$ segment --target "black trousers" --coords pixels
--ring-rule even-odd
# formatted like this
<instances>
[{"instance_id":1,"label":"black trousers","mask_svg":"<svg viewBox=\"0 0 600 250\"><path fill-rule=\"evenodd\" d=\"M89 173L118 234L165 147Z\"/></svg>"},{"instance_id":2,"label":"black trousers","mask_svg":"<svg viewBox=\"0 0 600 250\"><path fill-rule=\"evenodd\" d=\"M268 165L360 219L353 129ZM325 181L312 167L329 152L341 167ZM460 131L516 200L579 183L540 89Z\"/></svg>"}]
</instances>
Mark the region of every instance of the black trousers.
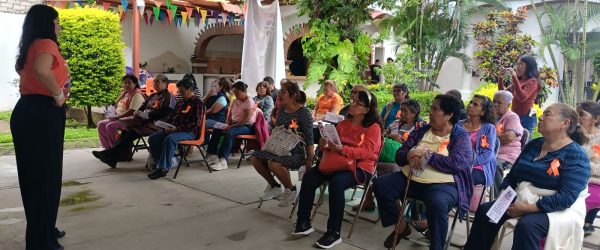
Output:
<instances>
[{"instance_id":1,"label":"black trousers","mask_svg":"<svg viewBox=\"0 0 600 250\"><path fill-rule=\"evenodd\" d=\"M26 236L26 249L36 250L45 249L55 249L60 246L56 237L55 228L61 191L63 156L64 135L66 115L65 107L54 107L52 97L40 95L24 95L19 100L12 113L10 124L13 139L21 194L27 221Z\"/></svg>"},{"instance_id":2,"label":"black trousers","mask_svg":"<svg viewBox=\"0 0 600 250\"><path fill-rule=\"evenodd\" d=\"M130 130L126 130L122 131L119 139L115 142L114 146L108 149L104 150L105 153L109 158L120 161L129 161L131 154L131 149L133 146L135 140L142 136L132 129Z\"/></svg>"}]
</instances>

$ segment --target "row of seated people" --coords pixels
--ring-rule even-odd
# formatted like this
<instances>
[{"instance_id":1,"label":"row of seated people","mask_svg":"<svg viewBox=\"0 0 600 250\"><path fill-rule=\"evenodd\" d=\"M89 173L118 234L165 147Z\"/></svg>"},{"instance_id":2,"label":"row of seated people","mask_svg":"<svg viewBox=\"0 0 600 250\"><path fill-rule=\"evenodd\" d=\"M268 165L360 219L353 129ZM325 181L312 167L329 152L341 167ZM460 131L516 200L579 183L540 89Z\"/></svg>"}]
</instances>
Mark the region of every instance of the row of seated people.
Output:
<instances>
[{"instance_id":1,"label":"row of seated people","mask_svg":"<svg viewBox=\"0 0 600 250\"><path fill-rule=\"evenodd\" d=\"M508 168L516 147L512 145L506 153L509 157L501 157L504 146L500 147L498 164L502 169L496 168L495 142L496 132L503 146L516 142L522 130L509 119L512 114L508 107L511 92L499 91L492 102L484 96L475 96L467 108L468 118L464 121L457 121L463 107L457 99L444 95L437 96L430 110L430 124L418 127L407 138L399 133L392 133L403 143L396 155L396 164L403 166L403 171L381 176L375 183L375 194L384 227L394 224L398 214L394 203L402 194L410 169L417 169L420 175L412 178L410 194L425 201L433 249L442 248L447 230L448 212L458 204L459 215L463 216L473 203L471 198L475 184L490 186L494 181L495 173ZM305 105L306 97L295 82L285 81L277 99L282 108L277 113L275 125L293 127L301 134L307 143L295 147L291 156L279 156L260 150L253 154L252 162L256 169L267 181L270 187L260 199L268 199L283 194L282 203L291 204L295 198L296 189L292 185L288 169L296 169L303 165L308 169L302 183L297 225L294 234L304 235L311 232L309 216L315 191L325 180L330 182L330 217L328 223L328 231L316 244L325 247L334 245L341 241L339 235L344 203L343 190L360 182L355 176L369 179L377 166L377 150L382 144L379 134L392 135L390 125L384 131L380 125L377 104L374 96L359 87L351 93L351 103L348 107L348 119L336 126L343 145L337 145L323 139L318 142L323 150L335 152L359 162L357 173L345 172L324 174L319 171L319 166L312 168L312 117ZM525 164L523 155L534 146L527 146L501 187L521 185L522 178L544 188L558 190L558 198L543 197L548 202L535 206L538 213L568 209L578 198L580 185L567 185L555 179L572 177L571 170L587 184L589 173L589 157L571 161L564 157L578 157L572 153L562 156L560 176L527 176L538 173L526 168L525 178L517 169L522 160ZM556 153L572 145L574 151L581 150L570 138L581 132L577 113L570 107L556 104L549 107L542 118L558 120L551 123L540 119L540 132L545 138L535 140L540 146L557 147L552 150L546 149L545 153ZM150 136L151 151L159 169L149 176L163 177L172 165L169 160L174 153L177 143L168 143L167 135L182 129L178 128L173 131L161 131ZM247 102L246 84L236 83L233 87L237 102L232 103L232 114L239 107L236 114L227 119L241 124L234 128L242 127L252 134L252 127L247 124L252 120L256 103ZM398 122L417 124L418 105L410 104L409 98L397 114ZM202 102L193 94L193 86L182 82L180 91L185 100L197 100L203 106ZM494 239L495 233L488 237L470 237L467 246L477 247L490 243L483 239ZM167 120L177 124L177 113L190 112L189 106L179 103ZM218 141L212 142L213 148L208 150L226 159L230 142L223 142L226 148L217 149ZM535 209L517 202L509 210L520 216ZM524 233L531 228L522 226L522 237L545 237L547 231L536 234ZM485 227L482 216L484 208L477 213L474 227ZM405 224L389 236L404 235L411 229ZM559 147L547 141L557 138L569 143ZM527 164L542 165L542 160L550 157L534 155L537 159ZM582 107L579 114L594 114L594 109ZM590 116L592 127L597 126L599 114ZM140 136L139 128L129 127L126 132ZM109 152L97 152L100 159L107 162ZM527 247L532 241L518 241L518 246ZM273 175L280 180L285 188L283 192ZM160 109L155 105L148 107L151 97L143 107ZM403 127L404 133L414 128ZM527 224L530 220L522 220L519 224ZM196 137L190 132L191 137L183 138L189 140ZM390 111L385 111L382 116L389 116ZM481 207L489 209L489 202ZM578 182L580 178L575 178L570 182ZM386 246L391 244L388 236ZM572 161L577 167L570 167ZM197 117L193 124L197 127ZM500 118L494 119L493 113ZM530 223L540 223L536 220ZM426 162L427 167L421 165Z\"/></svg>"}]
</instances>

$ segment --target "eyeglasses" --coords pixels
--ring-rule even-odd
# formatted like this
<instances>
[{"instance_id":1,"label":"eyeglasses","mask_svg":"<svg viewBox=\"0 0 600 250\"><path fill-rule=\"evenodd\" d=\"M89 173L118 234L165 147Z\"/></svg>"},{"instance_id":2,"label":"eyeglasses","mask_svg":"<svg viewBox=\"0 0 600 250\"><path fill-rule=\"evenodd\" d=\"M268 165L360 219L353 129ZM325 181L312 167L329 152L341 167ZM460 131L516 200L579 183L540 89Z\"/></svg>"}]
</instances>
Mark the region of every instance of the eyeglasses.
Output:
<instances>
[{"instance_id":1,"label":"eyeglasses","mask_svg":"<svg viewBox=\"0 0 600 250\"><path fill-rule=\"evenodd\" d=\"M394 94L395 93L398 93L404 91L401 89L393 89Z\"/></svg>"},{"instance_id":2,"label":"eyeglasses","mask_svg":"<svg viewBox=\"0 0 600 250\"><path fill-rule=\"evenodd\" d=\"M350 104L354 106L362 106L366 108L369 108L369 106L364 104L357 101L351 101Z\"/></svg>"}]
</instances>

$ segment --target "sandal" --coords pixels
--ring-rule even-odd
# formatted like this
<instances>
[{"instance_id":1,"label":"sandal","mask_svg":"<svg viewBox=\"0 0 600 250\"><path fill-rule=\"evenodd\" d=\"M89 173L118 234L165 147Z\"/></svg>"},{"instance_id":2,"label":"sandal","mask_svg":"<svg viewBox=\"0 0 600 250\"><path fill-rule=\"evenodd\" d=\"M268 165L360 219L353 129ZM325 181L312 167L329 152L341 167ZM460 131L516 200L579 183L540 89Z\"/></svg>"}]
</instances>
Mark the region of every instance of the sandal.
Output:
<instances>
[{"instance_id":1,"label":"sandal","mask_svg":"<svg viewBox=\"0 0 600 250\"><path fill-rule=\"evenodd\" d=\"M431 239L431 233L428 226L423 228L418 225L419 222L418 221L414 221L410 223L411 226L424 237L428 239Z\"/></svg>"}]
</instances>

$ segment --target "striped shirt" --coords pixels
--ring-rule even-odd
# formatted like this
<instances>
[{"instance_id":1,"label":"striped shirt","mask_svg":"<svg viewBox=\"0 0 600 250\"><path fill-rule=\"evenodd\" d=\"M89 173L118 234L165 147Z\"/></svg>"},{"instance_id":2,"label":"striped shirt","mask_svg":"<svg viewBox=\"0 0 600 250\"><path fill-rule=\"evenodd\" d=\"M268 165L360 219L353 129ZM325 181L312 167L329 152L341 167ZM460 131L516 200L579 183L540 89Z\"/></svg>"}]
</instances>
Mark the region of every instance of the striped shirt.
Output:
<instances>
[{"instance_id":1,"label":"striped shirt","mask_svg":"<svg viewBox=\"0 0 600 250\"><path fill-rule=\"evenodd\" d=\"M570 207L579 196L580 192L586 188L588 180L590 176L590 166L589 159L581 146L573 142L556 151L549 152L541 159L533 160L540 155L544 138L537 138L527 144L501 185L499 189L505 189L509 184L514 190L520 182L525 181L531 182L535 187L552 190L557 190L556 194L544 197L536 203L537 207L542 211L548 213L563 210ZM560 163L557 176L551 175L548 172L551 162L557 159Z\"/></svg>"},{"instance_id":2,"label":"striped shirt","mask_svg":"<svg viewBox=\"0 0 600 250\"><path fill-rule=\"evenodd\" d=\"M175 106L175 109L169 118L167 122L177 127L177 131L184 132L197 132L201 119L204 114L205 108L203 102L196 95L192 98L187 100L184 99L178 100Z\"/></svg>"}]
</instances>

